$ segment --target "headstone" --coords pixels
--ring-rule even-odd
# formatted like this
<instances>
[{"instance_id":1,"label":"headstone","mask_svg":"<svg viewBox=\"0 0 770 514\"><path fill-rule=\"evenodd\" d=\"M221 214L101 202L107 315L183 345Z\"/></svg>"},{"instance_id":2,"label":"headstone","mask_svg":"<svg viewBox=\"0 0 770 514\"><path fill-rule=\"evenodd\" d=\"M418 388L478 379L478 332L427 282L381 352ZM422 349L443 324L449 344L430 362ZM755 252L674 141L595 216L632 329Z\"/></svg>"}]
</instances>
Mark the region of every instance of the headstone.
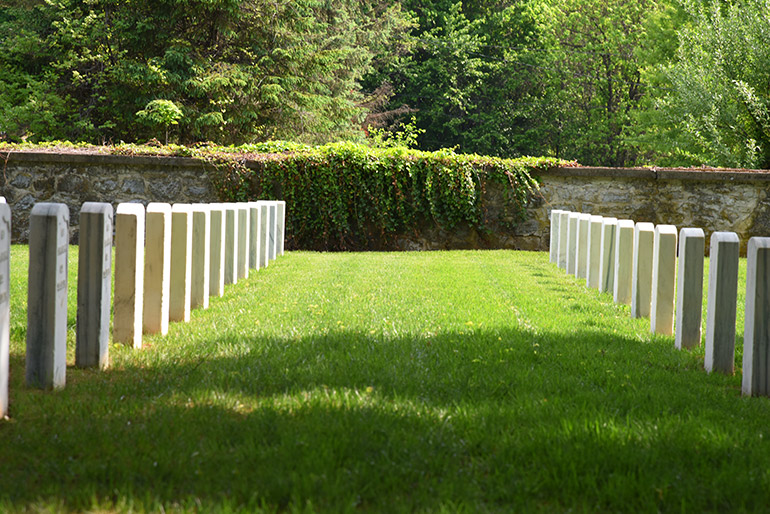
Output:
<instances>
[{"instance_id":1,"label":"headstone","mask_svg":"<svg viewBox=\"0 0 770 514\"><path fill-rule=\"evenodd\" d=\"M632 292L631 315L636 318L650 317L652 282L652 268L655 233L655 228L652 223L638 222L634 230L634 249L632 283Z\"/></svg>"},{"instance_id":2,"label":"headstone","mask_svg":"<svg viewBox=\"0 0 770 514\"><path fill-rule=\"evenodd\" d=\"M577 235L579 218L580 214L578 213L570 213L568 221L567 255L567 266L566 270L568 274L575 275L577 263Z\"/></svg>"},{"instance_id":3,"label":"headstone","mask_svg":"<svg viewBox=\"0 0 770 514\"><path fill-rule=\"evenodd\" d=\"M144 279L143 332L149 334L156 333L167 334L169 326L169 305L170 283L171 249L171 205L167 203L148 203L146 210L146 241L144 271Z\"/></svg>"},{"instance_id":4,"label":"headstone","mask_svg":"<svg viewBox=\"0 0 770 514\"><path fill-rule=\"evenodd\" d=\"M142 345L143 306L144 266L145 210L143 204L129 203L120 203L116 209L115 224L115 270L113 326L113 341L128 344L139 350Z\"/></svg>"},{"instance_id":5,"label":"headstone","mask_svg":"<svg viewBox=\"0 0 770 514\"><path fill-rule=\"evenodd\" d=\"M85 202L82 206L80 212L79 250L77 284L77 313L75 362L78 367L98 367L105 370L108 366L110 312L111 314L113 213L112 205L108 203Z\"/></svg>"},{"instance_id":6,"label":"headstone","mask_svg":"<svg viewBox=\"0 0 770 514\"><path fill-rule=\"evenodd\" d=\"M655 228L654 239L651 308L650 317L651 332L664 335L673 335L675 288L676 258L677 244L677 228L672 225L657 225Z\"/></svg>"},{"instance_id":7,"label":"headstone","mask_svg":"<svg viewBox=\"0 0 770 514\"><path fill-rule=\"evenodd\" d=\"M261 269L269 265L269 237L270 215L269 202L265 201L258 201L257 203L260 209L260 225L259 232L260 243L259 263Z\"/></svg>"},{"instance_id":8,"label":"headstone","mask_svg":"<svg viewBox=\"0 0 770 514\"><path fill-rule=\"evenodd\" d=\"M549 259L551 263L558 263L558 246L559 224L559 214L563 211L556 209L552 209L550 213L550 228L549 251Z\"/></svg>"},{"instance_id":9,"label":"headstone","mask_svg":"<svg viewBox=\"0 0 770 514\"><path fill-rule=\"evenodd\" d=\"M225 283L225 235L226 231L225 226L225 212L224 205L220 203L209 204L210 208L210 273L209 292L210 296L223 296Z\"/></svg>"},{"instance_id":10,"label":"headstone","mask_svg":"<svg viewBox=\"0 0 770 514\"><path fill-rule=\"evenodd\" d=\"M616 241L616 232L618 219L610 217L605 217L602 222L601 252L600 275L600 283L599 290L602 292L614 292L615 249Z\"/></svg>"},{"instance_id":11,"label":"headstone","mask_svg":"<svg viewBox=\"0 0 770 514\"><path fill-rule=\"evenodd\" d=\"M589 221L588 238L588 261L586 267L586 285L591 288L598 289L600 284L601 254L602 227L603 223L603 217L599 216L591 216Z\"/></svg>"},{"instance_id":12,"label":"headstone","mask_svg":"<svg viewBox=\"0 0 770 514\"><path fill-rule=\"evenodd\" d=\"M66 374L67 298L69 223L69 212L66 205L55 203L37 203L31 210L29 220L29 257L26 356L26 382L28 386L44 389L61 388L65 386Z\"/></svg>"},{"instance_id":13,"label":"headstone","mask_svg":"<svg viewBox=\"0 0 770 514\"><path fill-rule=\"evenodd\" d=\"M209 303L210 267L210 207L206 204L193 204L192 209L192 233L191 266L191 309L202 307L207 310Z\"/></svg>"},{"instance_id":14,"label":"headstone","mask_svg":"<svg viewBox=\"0 0 770 514\"><path fill-rule=\"evenodd\" d=\"M250 210L248 203L237 203L238 223L238 238L237 247L238 251L237 264L237 268L238 280L248 278L249 260L249 248L250 244L249 240L250 230L249 224L250 218L249 212Z\"/></svg>"},{"instance_id":15,"label":"headstone","mask_svg":"<svg viewBox=\"0 0 770 514\"><path fill-rule=\"evenodd\" d=\"M0 202L0 420L8 415L9 362L10 341L9 337L10 321L10 262L11 214L10 207L4 202Z\"/></svg>"},{"instance_id":16,"label":"headstone","mask_svg":"<svg viewBox=\"0 0 770 514\"><path fill-rule=\"evenodd\" d=\"M631 220L619 220L617 225L616 234L614 278L613 281L614 301L617 303L630 305L632 296L632 279L634 250L633 246L634 238L634 222Z\"/></svg>"},{"instance_id":17,"label":"headstone","mask_svg":"<svg viewBox=\"0 0 770 514\"><path fill-rule=\"evenodd\" d=\"M186 322L190 321L191 301L192 237L192 206L188 204L173 204L172 209L171 254L170 283L169 308L169 321L182 321Z\"/></svg>"},{"instance_id":18,"label":"headstone","mask_svg":"<svg viewBox=\"0 0 770 514\"><path fill-rule=\"evenodd\" d=\"M699 345L701 341L702 309L703 293L703 277L705 238L703 230L699 228L684 228L680 231L679 240L676 311L675 340L676 349L691 348Z\"/></svg>"},{"instance_id":19,"label":"headstone","mask_svg":"<svg viewBox=\"0 0 770 514\"><path fill-rule=\"evenodd\" d=\"M268 260L275 260L277 253L277 202L271 200L268 204L270 215L268 230Z\"/></svg>"},{"instance_id":20,"label":"headstone","mask_svg":"<svg viewBox=\"0 0 770 514\"><path fill-rule=\"evenodd\" d=\"M236 284L238 278L237 273L238 245L238 209L236 204L232 203L224 203L225 215L225 260L224 264L225 284Z\"/></svg>"},{"instance_id":21,"label":"headstone","mask_svg":"<svg viewBox=\"0 0 770 514\"><path fill-rule=\"evenodd\" d=\"M282 256L284 254L285 242L286 208L286 201L277 201L277 244L276 251L278 256Z\"/></svg>"},{"instance_id":22,"label":"headstone","mask_svg":"<svg viewBox=\"0 0 770 514\"><path fill-rule=\"evenodd\" d=\"M586 279L587 275L588 249L588 233L591 215L587 214L580 214L578 219L577 238L577 244L576 263L575 276L578 278Z\"/></svg>"},{"instance_id":23,"label":"headstone","mask_svg":"<svg viewBox=\"0 0 770 514\"><path fill-rule=\"evenodd\" d=\"M567 266L568 252L568 229L570 212L562 210L559 215L559 224L558 247L558 267L562 269L566 270Z\"/></svg>"},{"instance_id":24,"label":"headstone","mask_svg":"<svg viewBox=\"0 0 770 514\"><path fill-rule=\"evenodd\" d=\"M710 254L707 311L707 323L705 343L705 356L704 367L708 372L717 371L727 374L733 374L734 370L737 294L740 241L735 232L713 232L710 241Z\"/></svg>"},{"instance_id":25,"label":"headstone","mask_svg":"<svg viewBox=\"0 0 770 514\"><path fill-rule=\"evenodd\" d=\"M748 241L745 310L742 389L743 395L754 396L770 396L770 237L752 237Z\"/></svg>"},{"instance_id":26,"label":"headstone","mask_svg":"<svg viewBox=\"0 0 770 514\"><path fill-rule=\"evenodd\" d=\"M249 267L252 269L259 270L259 249L260 251L259 231L261 220L261 211L257 202L249 202L249 252L248 256L249 260Z\"/></svg>"}]
</instances>

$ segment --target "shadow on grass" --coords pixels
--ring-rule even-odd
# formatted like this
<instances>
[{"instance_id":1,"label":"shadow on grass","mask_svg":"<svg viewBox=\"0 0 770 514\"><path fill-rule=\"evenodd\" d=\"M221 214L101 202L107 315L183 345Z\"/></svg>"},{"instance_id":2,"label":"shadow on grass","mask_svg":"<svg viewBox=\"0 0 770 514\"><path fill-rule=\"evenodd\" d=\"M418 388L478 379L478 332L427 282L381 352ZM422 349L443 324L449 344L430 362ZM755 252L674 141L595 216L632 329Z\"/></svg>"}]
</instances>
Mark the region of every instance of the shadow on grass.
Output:
<instances>
[{"instance_id":1,"label":"shadow on grass","mask_svg":"<svg viewBox=\"0 0 770 514\"><path fill-rule=\"evenodd\" d=\"M363 508L376 510L538 508L570 508L625 510L758 508L768 503L768 473L747 474L746 469L770 470L770 452L754 452L766 425L768 402L740 399L736 377L707 376L695 356L675 351L669 338L646 343L583 328L570 336L515 330L470 330L466 332L397 338L347 331L299 339L246 338L225 334L217 340L188 342L201 348L196 358L100 372L69 369L68 388L51 394L23 389L23 361L14 356L12 421L0 423L0 507L17 509L51 504L74 510L103 506L127 510L175 506L182 509L275 509L309 507L335 511Z\"/></svg>"}]
</instances>

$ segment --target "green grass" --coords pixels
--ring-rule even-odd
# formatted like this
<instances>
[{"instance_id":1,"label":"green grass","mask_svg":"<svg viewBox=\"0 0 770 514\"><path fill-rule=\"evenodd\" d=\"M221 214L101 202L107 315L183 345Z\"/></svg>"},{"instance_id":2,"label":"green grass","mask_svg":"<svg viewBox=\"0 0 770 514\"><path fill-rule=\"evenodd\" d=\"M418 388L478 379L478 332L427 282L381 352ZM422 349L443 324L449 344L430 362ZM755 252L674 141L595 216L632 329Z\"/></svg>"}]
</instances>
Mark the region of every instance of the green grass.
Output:
<instances>
[{"instance_id":1,"label":"green grass","mask_svg":"<svg viewBox=\"0 0 770 514\"><path fill-rule=\"evenodd\" d=\"M24 360L26 247L15 247L12 252L13 296L11 420L0 422L0 511L78 510L139 511L497 511L686 511L765 510L770 501L770 399L740 397L740 374L728 377L703 372L703 349L676 351L671 337L650 336L648 320L631 319L628 310L549 264L547 254L505 251L412 253L291 253L228 290L205 311L195 310L190 324L173 324L168 337L147 337L142 351L111 346L112 368L106 372L69 368L66 389L44 393L24 387ZM742 261L738 329L742 333L745 265ZM70 282L70 347L74 340L74 283Z\"/></svg>"}]
</instances>

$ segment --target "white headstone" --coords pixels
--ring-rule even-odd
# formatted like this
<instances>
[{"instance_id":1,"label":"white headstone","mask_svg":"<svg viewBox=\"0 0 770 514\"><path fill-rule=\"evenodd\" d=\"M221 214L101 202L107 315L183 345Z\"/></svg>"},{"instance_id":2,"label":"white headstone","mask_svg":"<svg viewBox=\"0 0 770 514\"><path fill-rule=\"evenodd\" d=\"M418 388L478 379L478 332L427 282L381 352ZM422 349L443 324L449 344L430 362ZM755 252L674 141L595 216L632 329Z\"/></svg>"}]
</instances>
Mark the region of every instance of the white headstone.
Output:
<instances>
[{"instance_id":1,"label":"white headstone","mask_svg":"<svg viewBox=\"0 0 770 514\"><path fill-rule=\"evenodd\" d=\"M269 265L269 238L270 216L269 201L257 201L260 211L260 222L259 233L260 243L259 264L261 269Z\"/></svg>"},{"instance_id":2,"label":"white headstone","mask_svg":"<svg viewBox=\"0 0 770 514\"><path fill-rule=\"evenodd\" d=\"M69 226L69 212L66 205L54 203L38 203L31 210L29 221L29 255L26 366L26 382L28 386L47 389L64 387L66 379L67 294Z\"/></svg>"},{"instance_id":3,"label":"white headstone","mask_svg":"<svg viewBox=\"0 0 770 514\"><path fill-rule=\"evenodd\" d=\"M220 203L213 203L209 205L210 209L210 273L209 292L210 296L216 296L220 297L224 295L225 277L225 212L224 205Z\"/></svg>"},{"instance_id":4,"label":"white headstone","mask_svg":"<svg viewBox=\"0 0 770 514\"><path fill-rule=\"evenodd\" d=\"M225 285L237 283L238 278L237 274L238 266L238 209L236 204L232 203L224 203L225 215L225 261L224 265Z\"/></svg>"},{"instance_id":5,"label":"white headstone","mask_svg":"<svg viewBox=\"0 0 770 514\"><path fill-rule=\"evenodd\" d=\"M144 270L144 278L143 332L149 334L156 333L167 334L169 326L169 305L170 283L171 249L171 205L167 203L148 203L146 210L146 240Z\"/></svg>"},{"instance_id":6,"label":"white headstone","mask_svg":"<svg viewBox=\"0 0 770 514\"><path fill-rule=\"evenodd\" d=\"M259 230L261 222L261 212L257 202L249 202L249 250L248 254L249 260L249 267L252 269L259 270L259 251L260 249Z\"/></svg>"},{"instance_id":7,"label":"white headstone","mask_svg":"<svg viewBox=\"0 0 770 514\"><path fill-rule=\"evenodd\" d=\"M278 256L284 255L285 241L286 213L286 201L277 201L277 242L276 251Z\"/></svg>"},{"instance_id":8,"label":"white headstone","mask_svg":"<svg viewBox=\"0 0 770 514\"><path fill-rule=\"evenodd\" d=\"M568 250L568 229L570 212L562 210L559 214L559 225L558 242L557 259L558 267L566 270L567 266Z\"/></svg>"},{"instance_id":9,"label":"white headstone","mask_svg":"<svg viewBox=\"0 0 770 514\"><path fill-rule=\"evenodd\" d=\"M268 204L270 215L268 235L268 260L275 260L277 255L277 234L278 230L277 209L277 202L271 200Z\"/></svg>"},{"instance_id":10,"label":"white headstone","mask_svg":"<svg viewBox=\"0 0 770 514\"><path fill-rule=\"evenodd\" d=\"M747 266L743 360L742 391L744 395L755 396L770 396L770 238L764 237L753 237L749 239L747 253Z\"/></svg>"},{"instance_id":11,"label":"white headstone","mask_svg":"<svg viewBox=\"0 0 770 514\"><path fill-rule=\"evenodd\" d=\"M638 222L634 230L634 251L632 281L632 292L631 315L637 318L650 317L652 282L652 268L655 233L655 228L652 223Z\"/></svg>"},{"instance_id":12,"label":"white headstone","mask_svg":"<svg viewBox=\"0 0 770 514\"><path fill-rule=\"evenodd\" d=\"M591 215L587 214L580 214L578 219L577 238L577 245L576 262L575 277L584 279L587 278L588 248L588 234Z\"/></svg>"},{"instance_id":13,"label":"white headstone","mask_svg":"<svg viewBox=\"0 0 770 514\"><path fill-rule=\"evenodd\" d=\"M171 256L169 317L170 321L182 321L186 322L190 321L191 301L192 241L192 207L188 204L173 204L172 209Z\"/></svg>"},{"instance_id":14,"label":"white headstone","mask_svg":"<svg viewBox=\"0 0 770 514\"><path fill-rule=\"evenodd\" d=\"M709 372L714 370L727 374L734 373L738 272L739 266L739 238L735 232L715 232L711 234L710 247L709 279L707 309L707 320L704 367Z\"/></svg>"},{"instance_id":15,"label":"white headstone","mask_svg":"<svg viewBox=\"0 0 770 514\"><path fill-rule=\"evenodd\" d=\"M567 266L566 270L568 274L575 276L577 264L577 250L578 238L577 240L578 225L580 214L578 213L570 213L568 221L567 255Z\"/></svg>"},{"instance_id":16,"label":"white headstone","mask_svg":"<svg viewBox=\"0 0 770 514\"><path fill-rule=\"evenodd\" d=\"M9 367L9 361L10 341L9 337L10 321L10 264L11 214L10 207L4 202L0 202L0 420L8 415Z\"/></svg>"},{"instance_id":17,"label":"white headstone","mask_svg":"<svg viewBox=\"0 0 770 514\"><path fill-rule=\"evenodd\" d=\"M193 204L192 209L192 233L191 266L191 309L202 307L206 309L209 305L210 267L210 234L211 230L210 217L210 207L206 204Z\"/></svg>"},{"instance_id":18,"label":"white headstone","mask_svg":"<svg viewBox=\"0 0 770 514\"><path fill-rule=\"evenodd\" d=\"M109 332L111 305L112 269L113 208L110 203L84 202L80 211L79 251L77 285L77 312L75 361L77 367L92 367L107 368L109 363Z\"/></svg>"},{"instance_id":19,"label":"white headstone","mask_svg":"<svg viewBox=\"0 0 770 514\"><path fill-rule=\"evenodd\" d=\"M250 229L249 225L250 217L250 208L248 203L237 203L238 221L238 238L237 247L238 251L237 264L237 272L239 281L248 277L249 263L249 248L250 244L249 239Z\"/></svg>"},{"instance_id":20,"label":"white headstone","mask_svg":"<svg viewBox=\"0 0 770 514\"><path fill-rule=\"evenodd\" d=\"M634 222L631 220L619 220L616 231L615 260L613 285L614 299L615 303L630 305L632 297L632 280L634 249L633 247L634 237Z\"/></svg>"},{"instance_id":21,"label":"white headstone","mask_svg":"<svg viewBox=\"0 0 770 514\"><path fill-rule=\"evenodd\" d=\"M552 209L550 213L550 227L549 250L549 259L551 263L558 263L558 244L559 222L559 213L562 211L557 209Z\"/></svg>"},{"instance_id":22,"label":"white headstone","mask_svg":"<svg viewBox=\"0 0 770 514\"><path fill-rule=\"evenodd\" d=\"M650 315L651 331L658 334L667 335L673 335L675 288L677 240L677 228L672 225L657 225L655 229L654 240L651 309Z\"/></svg>"},{"instance_id":23,"label":"white headstone","mask_svg":"<svg viewBox=\"0 0 770 514\"><path fill-rule=\"evenodd\" d=\"M604 292L614 292L615 260L616 231L618 222L617 218L605 217L602 221L601 254L599 291Z\"/></svg>"},{"instance_id":24,"label":"white headstone","mask_svg":"<svg viewBox=\"0 0 770 514\"><path fill-rule=\"evenodd\" d=\"M591 288L598 289L600 282L601 256L601 243L602 235L603 217L599 216L591 216L589 221L588 238L588 260L586 266L586 285Z\"/></svg>"},{"instance_id":25,"label":"white headstone","mask_svg":"<svg viewBox=\"0 0 770 514\"><path fill-rule=\"evenodd\" d=\"M142 345L143 301L144 269L145 211L144 205L133 203L120 203L116 209L115 224L115 271L113 326L113 341L127 344L139 349Z\"/></svg>"},{"instance_id":26,"label":"white headstone","mask_svg":"<svg viewBox=\"0 0 770 514\"><path fill-rule=\"evenodd\" d=\"M703 230L699 228L683 228L679 235L679 250L677 284L675 343L677 349L696 347L701 341L704 253L705 249L705 238Z\"/></svg>"}]
</instances>

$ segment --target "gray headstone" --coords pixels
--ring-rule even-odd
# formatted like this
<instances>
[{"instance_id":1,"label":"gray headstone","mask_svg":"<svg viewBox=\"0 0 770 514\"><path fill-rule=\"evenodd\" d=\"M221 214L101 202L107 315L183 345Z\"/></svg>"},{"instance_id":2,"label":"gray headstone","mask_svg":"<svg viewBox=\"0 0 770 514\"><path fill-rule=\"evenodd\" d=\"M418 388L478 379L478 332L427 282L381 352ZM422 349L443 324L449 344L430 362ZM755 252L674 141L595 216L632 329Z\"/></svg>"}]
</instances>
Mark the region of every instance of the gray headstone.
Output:
<instances>
[{"instance_id":1,"label":"gray headstone","mask_svg":"<svg viewBox=\"0 0 770 514\"><path fill-rule=\"evenodd\" d=\"M171 205L167 203L158 203L154 202L148 204L146 210L146 241L144 271L143 332L149 334L156 333L167 334L169 327L169 306L171 255Z\"/></svg>"},{"instance_id":2,"label":"gray headstone","mask_svg":"<svg viewBox=\"0 0 770 514\"><path fill-rule=\"evenodd\" d=\"M559 226L557 259L558 267L566 270L568 254L568 228L570 212L562 210L559 215Z\"/></svg>"},{"instance_id":3,"label":"gray headstone","mask_svg":"<svg viewBox=\"0 0 770 514\"><path fill-rule=\"evenodd\" d=\"M113 341L127 344L137 349L142 347L143 316L144 266L145 212L144 205L133 203L122 203L117 206L115 217L115 271L113 326Z\"/></svg>"},{"instance_id":4,"label":"gray headstone","mask_svg":"<svg viewBox=\"0 0 770 514\"><path fill-rule=\"evenodd\" d=\"M11 228L11 212L9 206L4 202L0 202L0 419L8 415L9 362L10 296L10 250Z\"/></svg>"},{"instance_id":5,"label":"gray headstone","mask_svg":"<svg viewBox=\"0 0 770 514\"><path fill-rule=\"evenodd\" d=\"M286 201L278 201L277 204L277 248L276 246L277 255L280 256L284 254L285 242L286 209Z\"/></svg>"},{"instance_id":6,"label":"gray headstone","mask_svg":"<svg viewBox=\"0 0 770 514\"><path fill-rule=\"evenodd\" d=\"M64 387L66 378L67 293L68 259L68 236L69 212L66 205L53 203L38 203L31 209L29 225L29 255L26 366L26 382L28 386L47 389Z\"/></svg>"},{"instance_id":7,"label":"gray headstone","mask_svg":"<svg viewBox=\"0 0 770 514\"><path fill-rule=\"evenodd\" d=\"M220 297L224 295L225 275L225 271L224 267L225 259L225 214L224 205L220 203L210 204L210 277L209 292L210 296L216 296Z\"/></svg>"},{"instance_id":8,"label":"gray headstone","mask_svg":"<svg viewBox=\"0 0 770 514\"><path fill-rule=\"evenodd\" d=\"M575 277L584 279L587 278L588 248L588 234L591 216L588 214L580 214L578 219L577 232L576 239L577 237L576 262Z\"/></svg>"},{"instance_id":9,"label":"gray headstone","mask_svg":"<svg viewBox=\"0 0 770 514\"><path fill-rule=\"evenodd\" d=\"M677 349L696 347L701 343L702 310L703 292L703 277L705 238L703 230L699 228L684 228L680 230L679 241L679 251L677 285L675 342Z\"/></svg>"},{"instance_id":10,"label":"gray headstone","mask_svg":"<svg viewBox=\"0 0 770 514\"><path fill-rule=\"evenodd\" d=\"M653 270L650 324L652 332L664 335L673 335L675 288L676 259L677 245L677 228L672 225L657 225L655 229L655 239L653 253Z\"/></svg>"},{"instance_id":11,"label":"gray headstone","mask_svg":"<svg viewBox=\"0 0 770 514\"><path fill-rule=\"evenodd\" d=\"M109 335L111 300L112 249L113 227L113 209L110 203L85 202L82 206L80 213L79 252L77 286L77 317L75 362L77 367L92 367L107 368L109 363Z\"/></svg>"},{"instance_id":12,"label":"gray headstone","mask_svg":"<svg viewBox=\"0 0 770 514\"><path fill-rule=\"evenodd\" d=\"M764 237L753 237L749 239L747 253L747 267L743 361L742 391L744 395L755 396L770 396L770 238Z\"/></svg>"},{"instance_id":13,"label":"gray headstone","mask_svg":"<svg viewBox=\"0 0 770 514\"><path fill-rule=\"evenodd\" d=\"M735 232L715 232L711 234L710 245L709 282L707 308L707 320L704 367L709 372L714 370L727 374L734 373L738 272L739 264L739 238Z\"/></svg>"},{"instance_id":14,"label":"gray headstone","mask_svg":"<svg viewBox=\"0 0 770 514\"><path fill-rule=\"evenodd\" d=\"M634 230L634 251L632 285L632 294L631 315L636 318L649 317L651 305L652 279L652 267L654 248L654 227L653 223L638 222Z\"/></svg>"},{"instance_id":15,"label":"gray headstone","mask_svg":"<svg viewBox=\"0 0 770 514\"><path fill-rule=\"evenodd\" d=\"M615 218L605 217L602 222L601 254L600 277L599 290L602 292L614 292L615 258L616 231L618 220Z\"/></svg>"},{"instance_id":16,"label":"gray headstone","mask_svg":"<svg viewBox=\"0 0 770 514\"><path fill-rule=\"evenodd\" d=\"M568 221L567 254L567 263L566 272L571 275L575 275L577 264L577 244L578 242L577 237L579 217L580 213L570 213Z\"/></svg>"}]
</instances>

